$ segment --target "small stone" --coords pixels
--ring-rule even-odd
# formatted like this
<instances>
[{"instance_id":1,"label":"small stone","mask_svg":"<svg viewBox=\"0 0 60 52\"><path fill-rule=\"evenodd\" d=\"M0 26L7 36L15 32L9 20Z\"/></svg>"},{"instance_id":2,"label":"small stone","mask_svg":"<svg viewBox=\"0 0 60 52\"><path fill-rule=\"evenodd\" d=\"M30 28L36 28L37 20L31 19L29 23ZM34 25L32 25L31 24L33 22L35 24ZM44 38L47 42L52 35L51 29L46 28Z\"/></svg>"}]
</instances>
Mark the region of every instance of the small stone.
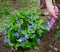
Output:
<instances>
[{"instance_id":1,"label":"small stone","mask_svg":"<svg viewBox=\"0 0 60 52\"><path fill-rule=\"evenodd\" d=\"M49 46L52 48L53 48L53 46Z\"/></svg>"},{"instance_id":2,"label":"small stone","mask_svg":"<svg viewBox=\"0 0 60 52\"><path fill-rule=\"evenodd\" d=\"M51 45L48 46L51 48L53 48L53 46Z\"/></svg>"},{"instance_id":3,"label":"small stone","mask_svg":"<svg viewBox=\"0 0 60 52\"><path fill-rule=\"evenodd\" d=\"M51 50L48 51L51 52Z\"/></svg>"},{"instance_id":4,"label":"small stone","mask_svg":"<svg viewBox=\"0 0 60 52\"><path fill-rule=\"evenodd\" d=\"M58 48L54 48L55 51L58 51Z\"/></svg>"},{"instance_id":5,"label":"small stone","mask_svg":"<svg viewBox=\"0 0 60 52\"><path fill-rule=\"evenodd\" d=\"M55 44L56 46L56 43Z\"/></svg>"}]
</instances>

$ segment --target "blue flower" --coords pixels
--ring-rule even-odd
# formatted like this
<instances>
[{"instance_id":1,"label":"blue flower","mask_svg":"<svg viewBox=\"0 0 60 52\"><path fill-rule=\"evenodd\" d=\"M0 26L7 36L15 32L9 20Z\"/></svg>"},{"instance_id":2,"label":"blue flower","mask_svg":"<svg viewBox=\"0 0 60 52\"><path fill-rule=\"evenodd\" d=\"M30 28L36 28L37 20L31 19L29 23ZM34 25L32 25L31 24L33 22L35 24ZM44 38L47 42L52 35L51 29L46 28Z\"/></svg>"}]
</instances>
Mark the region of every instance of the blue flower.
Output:
<instances>
[{"instance_id":1,"label":"blue flower","mask_svg":"<svg viewBox=\"0 0 60 52\"><path fill-rule=\"evenodd\" d=\"M28 39L28 34L27 35L26 33L25 38Z\"/></svg>"},{"instance_id":2,"label":"blue flower","mask_svg":"<svg viewBox=\"0 0 60 52\"><path fill-rule=\"evenodd\" d=\"M25 41L28 39L25 37L24 37L20 40Z\"/></svg>"},{"instance_id":3,"label":"blue flower","mask_svg":"<svg viewBox=\"0 0 60 52\"><path fill-rule=\"evenodd\" d=\"M9 43L10 43L10 39L4 38L4 44Z\"/></svg>"},{"instance_id":4,"label":"blue flower","mask_svg":"<svg viewBox=\"0 0 60 52\"><path fill-rule=\"evenodd\" d=\"M19 30L18 28L18 32L21 32L20 28Z\"/></svg>"},{"instance_id":5,"label":"blue flower","mask_svg":"<svg viewBox=\"0 0 60 52\"><path fill-rule=\"evenodd\" d=\"M15 22L19 23L19 20L18 20Z\"/></svg>"},{"instance_id":6,"label":"blue flower","mask_svg":"<svg viewBox=\"0 0 60 52\"><path fill-rule=\"evenodd\" d=\"M33 26L35 31L36 29L36 25L34 24L32 24L32 28Z\"/></svg>"},{"instance_id":7,"label":"blue flower","mask_svg":"<svg viewBox=\"0 0 60 52\"><path fill-rule=\"evenodd\" d=\"M19 18L16 18L16 22L18 19Z\"/></svg>"},{"instance_id":8,"label":"blue flower","mask_svg":"<svg viewBox=\"0 0 60 52\"><path fill-rule=\"evenodd\" d=\"M17 38L19 38L20 35L17 33L16 33L13 35Z\"/></svg>"},{"instance_id":9,"label":"blue flower","mask_svg":"<svg viewBox=\"0 0 60 52\"><path fill-rule=\"evenodd\" d=\"M28 26L28 30L30 30L32 27L33 26Z\"/></svg>"},{"instance_id":10,"label":"blue flower","mask_svg":"<svg viewBox=\"0 0 60 52\"><path fill-rule=\"evenodd\" d=\"M22 39L22 41L26 41L28 38L28 34L26 34Z\"/></svg>"},{"instance_id":11,"label":"blue flower","mask_svg":"<svg viewBox=\"0 0 60 52\"><path fill-rule=\"evenodd\" d=\"M37 41L38 45L41 41L39 38Z\"/></svg>"},{"instance_id":12,"label":"blue flower","mask_svg":"<svg viewBox=\"0 0 60 52\"><path fill-rule=\"evenodd\" d=\"M6 28L9 29L10 27L10 25L7 25Z\"/></svg>"},{"instance_id":13,"label":"blue flower","mask_svg":"<svg viewBox=\"0 0 60 52\"><path fill-rule=\"evenodd\" d=\"M5 29L4 31L3 29L2 32L5 36L6 32Z\"/></svg>"},{"instance_id":14,"label":"blue flower","mask_svg":"<svg viewBox=\"0 0 60 52\"><path fill-rule=\"evenodd\" d=\"M46 24L46 26L50 26L51 24L51 22L47 21Z\"/></svg>"},{"instance_id":15,"label":"blue flower","mask_svg":"<svg viewBox=\"0 0 60 52\"><path fill-rule=\"evenodd\" d=\"M16 17L16 22L19 23L19 19L17 18Z\"/></svg>"}]
</instances>

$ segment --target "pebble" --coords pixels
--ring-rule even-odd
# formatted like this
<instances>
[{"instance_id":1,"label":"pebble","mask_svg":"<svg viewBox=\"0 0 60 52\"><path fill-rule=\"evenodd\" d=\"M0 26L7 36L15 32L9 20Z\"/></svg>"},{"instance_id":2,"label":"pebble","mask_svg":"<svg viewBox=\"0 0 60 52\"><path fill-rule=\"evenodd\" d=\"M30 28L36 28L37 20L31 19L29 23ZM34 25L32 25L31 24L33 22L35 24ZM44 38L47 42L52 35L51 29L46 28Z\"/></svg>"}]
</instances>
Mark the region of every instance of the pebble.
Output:
<instances>
[{"instance_id":1,"label":"pebble","mask_svg":"<svg viewBox=\"0 0 60 52\"><path fill-rule=\"evenodd\" d=\"M51 52L51 50L48 51Z\"/></svg>"},{"instance_id":2,"label":"pebble","mask_svg":"<svg viewBox=\"0 0 60 52\"><path fill-rule=\"evenodd\" d=\"M55 51L58 51L58 48L54 48Z\"/></svg>"}]
</instances>

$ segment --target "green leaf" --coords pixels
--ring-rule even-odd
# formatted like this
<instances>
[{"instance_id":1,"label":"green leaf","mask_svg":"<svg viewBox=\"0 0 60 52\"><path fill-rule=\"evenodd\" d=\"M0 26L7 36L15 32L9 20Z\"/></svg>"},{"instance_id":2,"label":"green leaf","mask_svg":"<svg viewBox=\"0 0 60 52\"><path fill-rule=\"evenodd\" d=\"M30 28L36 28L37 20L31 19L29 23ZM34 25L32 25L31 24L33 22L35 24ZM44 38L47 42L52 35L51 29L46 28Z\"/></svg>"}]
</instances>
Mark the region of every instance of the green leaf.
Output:
<instances>
[{"instance_id":1,"label":"green leaf","mask_svg":"<svg viewBox=\"0 0 60 52\"><path fill-rule=\"evenodd\" d=\"M16 51L18 47L21 46L23 48L31 48L38 49L38 46L36 40L37 42L37 39L45 35L46 30L44 28L44 30L40 27L43 26L45 27L46 23L45 25L46 22L45 19L42 18L42 16L39 16L40 12L37 8L25 8L23 9L22 9L18 11L15 12L17 13L11 14L9 17L11 18L8 18L4 24L4 27L5 29L3 30L7 31L7 35L6 33L5 37L10 38L10 39L12 43L10 43L10 46L16 49ZM24 35L28 35L28 38L26 41L22 41L21 38L25 37L23 36L27 37L27 36ZM16 35L20 37L18 38L17 39L14 35L14 33L19 33ZM6 29L6 26L6 25L10 25L10 29ZM16 21L16 16L18 18L19 22L18 24ZM32 26L32 28L30 29L28 29L28 26ZM37 26L34 26L32 25L34 24ZM36 27L36 31L34 28ZM17 35L19 34L22 36ZM18 32L19 29L20 32ZM23 28L18 28L21 27ZM29 17L30 17L30 18L29 19ZM36 35L35 36L35 34L36 34Z\"/></svg>"},{"instance_id":2,"label":"green leaf","mask_svg":"<svg viewBox=\"0 0 60 52\"><path fill-rule=\"evenodd\" d=\"M22 42L22 40L20 39L16 40L19 42Z\"/></svg>"},{"instance_id":3,"label":"green leaf","mask_svg":"<svg viewBox=\"0 0 60 52\"><path fill-rule=\"evenodd\" d=\"M18 41L15 46L16 51L17 49L20 45L20 43Z\"/></svg>"},{"instance_id":4,"label":"green leaf","mask_svg":"<svg viewBox=\"0 0 60 52\"><path fill-rule=\"evenodd\" d=\"M22 30L21 33L25 35L29 32L26 30Z\"/></svg>"},{"instance_id":5,"label":"green leaf","mask_svg":"<svg viewBox=\"0 0 60 52\"><path fill-rule=\"evenodd\" d=\"M16 14L16 16L20 17L20 15L19 10Z\"/></svg>"},{"instance_id":6,"label":"green leaf","mask_svg":"<svg viewBox=\"0 0 60 52\"><path fill-rule=\"evenodd\" d=\"M30 33L34 33L35 32L33 28L27 31Z\"/></svg>"},{"instance_id":7,"label":"green leaf","mask_svg":"<svg viewBox=\"0 0 60 52\"><path fill-rule=\"evenodd\" d=\"M42 32L42 30L38 30L37 33L37 35L38 33L41 38L42 35L43 30Z\"/></svg>"},{"instance_id":8,"label":"green leaf","mask_svg":"<svg viewBox=\"0 0 60 52\"><path fill-rule=\"evenodd\" d=\"M14 43L11 43L10 41L9 46L14 47Z\"/></svg>"},{"instance_id":9,"label":"green leaf","mask_svg":"<svg viewBox=\"0 0 60 52\"><path fill-rule=\"evenodd\" d=\"M35 44L34 49L38 50L40 48L36 45Z\"/></svg>"},{"instance_id":10,"label":"green leaf","mask_svg":"<svg viewBox=\"0 0 60 52\"><path fill-rule=\"evenodd\" d=\"M33 20L29 19L28 18L28 23L31 24L33 24Z\"/></svg>"},{"instance_id":11,"label":"green leaf","mask_svg":"<svg viewBox=\"0 0 60 52\"><path fill-rule=\"evenodd\" d=\"M30 42L27 41L25 42L24 43L25 46L23 47L30 48L32 47L30 43Z\"/></svg>"},{"instance_id":12,"label":"green leaf","mask_svg":"<svg viewBox=\"0 0 60 52\"><path fill-rule=\"evenodd\" d=\"M38 24L40 22L37 20L33 23Z\"/></svg>"},{"instance_id":13,"label":"green leaf","mask_svg":"<svg viewBox=\"0 0 60 52\"><path fill-rule=\"evenodd\" d=\"M29 34L29 38L35 38L34 34Z\"/></svg>"},{"instance_id":14,"label":"green leaf","mask_svg":"<svg viewBox=\"0 0 60 52\"><path fill-rule=\"evenodd\" d=\"M20 23L18 24L21 25L23 24L23 19L19 19Z\"/></svg>"}]
</instances>

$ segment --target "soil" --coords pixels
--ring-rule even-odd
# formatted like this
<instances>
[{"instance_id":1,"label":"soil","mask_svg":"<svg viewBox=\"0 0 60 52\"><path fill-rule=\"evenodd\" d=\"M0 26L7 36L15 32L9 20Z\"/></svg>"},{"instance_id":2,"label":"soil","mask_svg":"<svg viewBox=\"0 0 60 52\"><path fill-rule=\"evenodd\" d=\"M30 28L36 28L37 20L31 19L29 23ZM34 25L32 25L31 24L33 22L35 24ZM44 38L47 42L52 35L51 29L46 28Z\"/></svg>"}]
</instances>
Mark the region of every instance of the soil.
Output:
<instances>
[{"instance_id":1,"label":"soil","mask_svg":"<svg viewBox=\"0 0 60 52\"><path fill-rule=\"evenodd\" d=\"M17 51L14 50L4 45L3 41L4 37L3 33L0 33L0 52L60 52L60 38L59 38L54 42L52 43L53 38L55 31L50 30L52 31L48 32L47 31L47 35L43 37L42 36L41 43L39 45L39 50L32 50L34 49L30 50L25 50L21 49ZM55 26L54 24L53 28L57 27L55 28L59 28L60 26L59 27L60 21L60 20L57 20ZM52 44L52 45L49 44L53 43ZM14 6L15 6L15 5L14 4ZM12 6L11 5L11 7L12 7Z\"/></svg>"},{"instance_id":2,"label":"soil","mask_svg":"<svg viewBox=\"0 0 60 52\"><path fill-rule=\"evenodd\" d=\"M52 42L54 33L53 31L49 31L51 32L47 32L47 35L41 39L41 43L39 45L39 50L22 50L24 49L16 51L4 45L3 40L4 36L1 32L0 35L0 52L60 52L60 38L58 38L51 46L50 43Z\"/></svg>"}]
</instances>

